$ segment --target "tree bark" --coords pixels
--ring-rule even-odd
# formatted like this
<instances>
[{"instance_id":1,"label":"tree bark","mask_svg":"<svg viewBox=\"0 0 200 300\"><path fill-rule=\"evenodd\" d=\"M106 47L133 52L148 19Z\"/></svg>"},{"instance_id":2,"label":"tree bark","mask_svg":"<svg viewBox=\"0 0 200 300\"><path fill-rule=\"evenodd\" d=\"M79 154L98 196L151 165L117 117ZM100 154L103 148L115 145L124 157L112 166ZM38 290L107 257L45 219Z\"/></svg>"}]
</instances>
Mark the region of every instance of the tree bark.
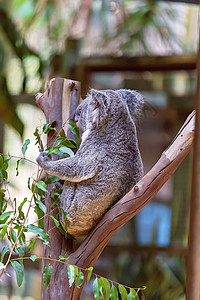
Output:
<instances>
[{"instance_id":1,"label":"tree bark","mask_svg":"<svg viewBox=\"0 0 200 300\"><path fill-rule=\"evenodd\" d=\"M61 128L64 128L67 135L67 124L69 119L74 113L76 107L79 103L80 99L80 84L77 82L60 78L56 78L51 80L50 84L44 94L38 93L36 96L36 103L41 108L45 115L47 123L54 122L57 131L50 131L47 140L47 145L52 146L58 135ZM72 239L66 239L58 230L53 220L49 217L44 217L44 226L50 237L50 247L43 245L43 256L52 259L58 259L60 255L67 257L75 250L75 241ZM63 265L55 262L51 263L53 267L51 281L47 289L45 291L43 283L42 286L41 300L67 299L66 296L68 288L67 284L68 280L67 279L66 270ZM47 209L47 214L52 210L51 205L52 205L52 201L50 197L46 197L45 202ZM59 209L56 209L50 214L56 218ZM45 260L42 264L42 269L51 262ZM50 189L54 188L53 184Z\"/></svg>"},{"instance_id":2,"label":"tree bark","mask_svg":"<svg viewBox=\"0 0 200 300\"><path fill-rule=\"evenodd\" d=\"M69 256L69 263L74 264L82 268L93 266L111 238L120 228L134 216L155 196L158 191L171 176L191 149L194 135L195 113L194 110L189 116L176 136L169 147L163 152L160 158L153 168L133 187L133 189L114 205L109 210L102 218L83 242L76 251L72 244L68 245L69 242L62 237L56 228L50 231L51 247L46 250L45 256L58 259L59 255ZM51 281L47 291L43 290L42 299L67 299L75 300L79 299L83 286L79 289L73 285L70 289L68 285L67 270L67 266L62 264L54 264ZM51 100L52 97L56 97L57 93L56 90L53 93L52 89L58 89L60 85L56 86L57 79L53 81L55 86L51 85L48 92L44 93L43 98L40 94L40 101L38 103L46 115L48 115L47 100L53 102L54 106L49 105L50 109L55 111L58 107L57 103L58 99ZM46 101L43 100L45 94ZM48 225L50 230L52 225ZM47 198L47 206L49 201ZM49 217L47 222L50 222Z\"/></svg>"}]
</instances>

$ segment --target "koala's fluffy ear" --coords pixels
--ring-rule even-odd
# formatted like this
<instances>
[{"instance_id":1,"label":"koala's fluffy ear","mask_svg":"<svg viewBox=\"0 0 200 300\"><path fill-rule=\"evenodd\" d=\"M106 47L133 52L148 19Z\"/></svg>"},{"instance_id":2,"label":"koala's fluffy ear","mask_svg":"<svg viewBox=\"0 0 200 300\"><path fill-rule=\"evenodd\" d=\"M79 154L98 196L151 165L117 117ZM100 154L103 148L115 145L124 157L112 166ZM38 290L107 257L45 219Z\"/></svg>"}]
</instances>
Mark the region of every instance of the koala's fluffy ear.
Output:
<instances>
[{"instance_id":1,"label":"koala's fluffy ear","mask_svg":"<svg viewBox=\"0 0 200 300\"><path fill-rule=\"evenodd\" d=\"M109 104L109 100L108 96L104 93L100 91L93 89L91 89L90 92L91 97L92 97L95 108L93 114L93 122L96 123L97 127L105 118L106 120L108 106Z\"/></svg>"},{"instance_id":2,"label":"koala's fluffy ear","mask_svg":"<svg viewBox=\"0 0 200 300\"><path fill-rule=\"evenodd\" d=\"M97 107L101 107L106 108L108 104L108 99L107 95L106 95L100 91L93 89L90 90L90 95L91 95L93 100Z\"/></svg>"},{"instance_id":3,"label":"koala's fluffy ear","mask_svg":"<svg viewBox=\"0 0 200 300\"><path fill-rule=\"evenodd\" d=\"M122 89L118 90L117 91L118 95L120 96L123 102L127 105L131 116L134 121L135 121L140 118L144 105L144 100L142 95L136 91L132 90Z\"/></svg>"}]
</instances>

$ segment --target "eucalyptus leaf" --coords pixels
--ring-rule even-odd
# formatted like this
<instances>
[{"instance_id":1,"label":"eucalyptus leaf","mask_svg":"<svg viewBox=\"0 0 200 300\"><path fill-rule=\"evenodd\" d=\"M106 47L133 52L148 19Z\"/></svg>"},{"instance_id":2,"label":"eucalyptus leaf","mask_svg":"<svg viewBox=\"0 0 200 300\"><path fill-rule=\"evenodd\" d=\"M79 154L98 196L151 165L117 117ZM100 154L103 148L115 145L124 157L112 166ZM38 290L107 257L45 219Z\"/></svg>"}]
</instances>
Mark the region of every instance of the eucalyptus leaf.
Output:
<instances>
[{"instance_id":1,"label":"eucalyptus leaf","mask_svg":"<svg viewBox=\"0 0 200 300\"><path fill-rule=\"evenodd\" d=\"M69 257L66 258L62 256L59 256L59 259L64 260L69 260Z\"/></svg>"},{"instance_id":2,"label":"eucalyptus leaf","mask_svg":"<svg viewBox=\"0 0 200 300\"><path fill-rule=\"evenodd\" d=\"M49 191L48 190L48 188L45 182L40 180L40 181L37 182L36 185L39 189L45 192Z\"/></svg>"},{"instance_id":3,"label":"eucalyptus leaf","mask_svg":"<svg viewBox=\"0 0 200 300\"><path fill-rule=\"evenodd\" d=\"M22 211L23 206L27 201L27 196L18 207L19 217L21 220L24 216L24 215Z\"/></svg>"},{"instance_id":4,"label":"eucalyptus leaf","mask_svg":"<svg viewBox=\"0 0 200 300\"><path fill-rule=\"evenodd\" d=\"M11 261L11 265L12 265L14 269L16 274L17 282L18 286L20 287L23 281L24 271L24 269L23 262L13 261Z\"/></svg>"},{"instance_id":5,"label":"eucalyptus leaf","mask_svg":"<svg viewBox=\"0 0 200 300\"><path fill-rule=\"evenodd\" d=\"M42 201L37 200L36 202L39 206L41 210L45 213L46 213L47 209L45 205Z\"/></svg>"},{"instance_id":6,"label":"eucalyptus leaf","mask_svg":"<svg viewBox=\"0 0 200 300\"><path fill-rule=\"evenodd\" d=\"M40 135L38 127L36 127L35 132L33 134L35 137L35 142L36 140L35 145L38 145L38 148L42 150L40 151L44 151L44 147L40 137Z\"/></svg>"},{"instance_id":7,"label":"eucalyptus leaf","mask_svg":"<svg viewBox=\"0 0 200 300\"><path fill-rule=\"evenodd\" d=\"M16 166L16 176L20 175L19 174L19 164L21 160L20 158L18 161L17 159Z\"/></svg>"},{"instance_id":8,"label":"eucalyptus leaf","mask_svg":"<svg viewBox=\"0 0 200 300\"><path fill-rule=\"evenodd\" d=\"M137 293L134 289L130 289L130 292L127 297L127 300L139 300L139 297Z\"/></svg>"},{"instance_id":9,"label":"eucalyptus leaf","mask_svg":"<svg viewBox=\"0 0 200 300\"><path fill-rule=\"evenodd\" d=\"M74 152L69 148L65 146L61 146L59 149L59 151L63 153L71 155L69 156L72 157L74 156Z\"/></svg>"},{"instance_id":10,"label":"eucalyptus leaf","mask_svg":"<svg viewBox=\"0 0 200 300\"><path fill-rule=\"evenodd\" d=\"M60 136L66 138L66 135L64 130L63 127L60 131Z\"/></svg>"},{"instance_id":11,"label":"eucalyptus leaf","mask_svg":"<svg viewBox=\"0 0 200 300\"><path fill-rule=\"evenodd\" d=\"M118 287L118 289L120 293L122 300L127 300L127 294L128 296L126 288L123 286L119 284Z\"/></svg>"},{"instance_id":12,"label":"eucalyptus leaf","mask_svg":"<svg viewBox=\"0 0 200 300\"><path fill-rule=\"evenodd\" d=\"M50 215L50 216L53 220L55 222L57 229L60 225L59 221L54 217L54 216Z\"/></svg>"},{"instance_id":13,"label":"eucalyptus leaf","mask_svg":"<svg viewBox=\"0 0 200 300\"><path fill-rule=\"evenodd\" d=\"M45 266L43 273L43 280L45 288L45 290L48 286L49 285L52 273L52 266L50 265L46 265L48 266Z\"/></svg>"},{"instance_id":14,"label":"eucalyptus leaf","mask_svg":"<svg viewBox=\"0 0 200 300\"><path fill-rule=\"evenodd\" d=\"M15 243L17 239L17 235L14 229L11 229L11 237L13 242Z\"/></svg>"},{"instance_id":15,"label":"eucalyptus leaf","mask_svg":"<svg viewBox=\"0 0 200 300\"><path fill-rule=\"evenodd\" d=\"M73 265L68 265L68 275L69 283L69 287L71 287L74 282L75 278L75 269Z\"/></svg>"},{"instance_id":16,"label":"eucalyptus leaf","mask_svg":"<svg viewBox=\"0 0 200 300\"><path fill-rule=\"evenodd\" d=\"M12 212L6 212L1 215L0 216L0 221L5 221L10 217L11 213Z\"/></svg>"},{"instance_id":17,"label":"eucalyptus leaf","mask_svg":"<svg viewBox=\"0 0 200 300\"><path fill-rule=\"evenodd\" d=\"M104 300L109 300L110 294L110 284L109 282L106 278L100 277L100 283L101 285L104 298Z\"/></svg>"},{"instance_id":18,"label":"eucalyptus leaf","mask_svg":"<svg viewBox=\"0 0 200 300\"><path fill-rule=\"evenodd\" d=\"M79 271L76 277L75 282L76 287L80 288L80 287L82 284L84 279L84 275L82 271Z\"/></svg>"},{"instance_id":19,"label":"eucalyptus leaf","mask_svg":"<svg viewBox=\"0 0 200 300\"><path fill-rule=\"evenodd\" d=\"M61 179L55 176L52 176L48 178L45 182L47 184L49 184L57 182L61 180Z\"/></svg>"},{"instance_id":20,"label":"eucalyptus leaf","mask_svg":"<svg viewBox=\"0 0 200 300\"><path fill-rule=\"evenodd\" d=\"M1 252L1 262L3 262L3 259L6 253L9 249L9 246L8 245L4 247Z\"/></svg>"},{"instance_id":21,"label":"eucalyptus leaf","mask_svg":"<svg viewBox=\"0 0 200 300\"><path fill-rule=\"evenodd\" d=\"M93 287L94 295L95 300L100 300L102 299L100 290L101 288L100 281L96 276L96 278L93 283Z\"/></svg>"},{"instance_id":22,"label":"eucalyptus leaf","mask_svg":"<svg viewBox=\"0 0 200 300\"><path fill-rule=\"evenodd\" d=\"M37 256L35 255L31 255L30 258L33 262L37 259Z\"/></svg>"},{"instance_id":23,"label":"eucalyptus leaf","mask_svg":"<svg viewBox=\"0 0 200 300\"><path fill-rule=\"evenodd\" d=\"M56 128L55 127L51 127L53 122L49 123L48 123L43 126L43 133L47 134L48 132L52 130L56 130Z\"/></svg>"},{"instance_id":24,"label":"eucalyptus leaf","mask_svg":"<svg viewBox=\"0 0 200 300\"><path fill-rule=\"evenodd\" d=\"M37 239L34 239L30 241L29 246L29 251L27 252L32 252L34 249Z\"/></svg>"},{"instance_id":25,"label":"eucalyptus leaf","mask_svg":"<svg viewBox=\"0 0 200 300\"><path fill-rule=\"evenodd\" d=\"M24 156L27 150L27 148L30 143L30 139L29 139L25 140L25 141L23 145L21 151L22 149L22 153Z\"/></svg>"},{"instance_id":26,"label":"eucalyptus leaf","mask_svg":"<svg viewBox=\"0 0 200 300\"><path fill-rule=\"evenodd\" d=\"M19 258L21 258L25 255L25 251L24 251L23 247L19 246L21 247L19 247L16 249L19 255Z\"/></svg>"},{"instance_id":27,"label":"eucalyptus leaf","mask_svg":"<svg viewBox=\"0 0 200 300\"><path fill-rule=\"evenodd\" d=\"M87 282L88 284L92 275L93 267L90 267L86 269L89 271L89 272L87 276Z\"/></svg>"},{"instance_id":28,"label":"eucalyptus leaf","mask_svg":"<svg viewBox=\"0 0 200 300\"><path fill-rule=\"evenodd\" d=\"M113 285L112 286L110 292L110 299L113 300L118 300L119 299L118 294L117 288Z\"/></svg>"},{"instance_id":29,"label":"eucalyptus leaf","mask_svg":"<svg viewBox=\"0 0 200 300\"><path fill-rule=\"evenodd\" d=\"M35 234L39 235L39 236L43 241L44 239L44 241L49 239L49 236L43 229L32 224L31 224L27 226L27 231L30 232L34 233Z\"/></svg>"}]
</instances>

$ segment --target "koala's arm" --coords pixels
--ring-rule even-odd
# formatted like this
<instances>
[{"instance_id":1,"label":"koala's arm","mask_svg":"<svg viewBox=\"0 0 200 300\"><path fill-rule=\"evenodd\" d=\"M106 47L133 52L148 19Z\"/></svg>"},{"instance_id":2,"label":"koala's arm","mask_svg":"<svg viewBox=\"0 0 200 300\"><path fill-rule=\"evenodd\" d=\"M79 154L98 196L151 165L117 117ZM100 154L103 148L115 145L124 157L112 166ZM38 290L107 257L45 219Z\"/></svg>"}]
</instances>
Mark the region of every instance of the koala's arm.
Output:
<instances>
[{"instance_id":1,"label":"koala's arm","mask_svg":"<svg viewBox=\"0 0 200 300\"><path fill-rule=\"evenodd\" d=\"M90 159L86 158L80 159L81 158L77 155L68 158L62 159L56 161L52 161L47 155L45 152L41 152L37 159L36 160L39 165L50 175L56 176L62 179L63 180L74 182L80 182L89 179L93 177L97 174L98 170L98 165L97 160L95 164L95 159Z\"/></svg>"}]
</instances>

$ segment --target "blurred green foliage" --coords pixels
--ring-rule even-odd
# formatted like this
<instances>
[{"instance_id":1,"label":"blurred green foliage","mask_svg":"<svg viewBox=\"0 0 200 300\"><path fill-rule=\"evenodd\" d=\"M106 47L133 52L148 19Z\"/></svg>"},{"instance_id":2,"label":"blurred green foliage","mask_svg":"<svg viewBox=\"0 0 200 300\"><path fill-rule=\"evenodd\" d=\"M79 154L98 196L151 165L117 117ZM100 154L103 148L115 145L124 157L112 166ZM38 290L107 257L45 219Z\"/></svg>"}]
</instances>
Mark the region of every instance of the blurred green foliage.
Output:
<instances>
[{"instance_id":1,"label":"blurred green foliage","mask_svg":"<svg viewBox=\"0 0 200 300\"><path fill-rule=\"evenodd\" d=\"M115 55L155 54L156 39L171 52L183 49L179 38L174 30L174 22L179 20L178 9L166 2L117 0L113 1L101 0L67 0L63 1L49 0L0 0L0 115L3 121L12 126L22 135L23 131L23 124L17 115L16 106L16 100L14 96L19 95L18 101L23 94L33 98L33 94L39 91L50 78L59 76L76 79L70 68L77 64L84 52L86 44L91 55L99 51L98 55L110 54Z\"/></svg>"}]
</instances>

